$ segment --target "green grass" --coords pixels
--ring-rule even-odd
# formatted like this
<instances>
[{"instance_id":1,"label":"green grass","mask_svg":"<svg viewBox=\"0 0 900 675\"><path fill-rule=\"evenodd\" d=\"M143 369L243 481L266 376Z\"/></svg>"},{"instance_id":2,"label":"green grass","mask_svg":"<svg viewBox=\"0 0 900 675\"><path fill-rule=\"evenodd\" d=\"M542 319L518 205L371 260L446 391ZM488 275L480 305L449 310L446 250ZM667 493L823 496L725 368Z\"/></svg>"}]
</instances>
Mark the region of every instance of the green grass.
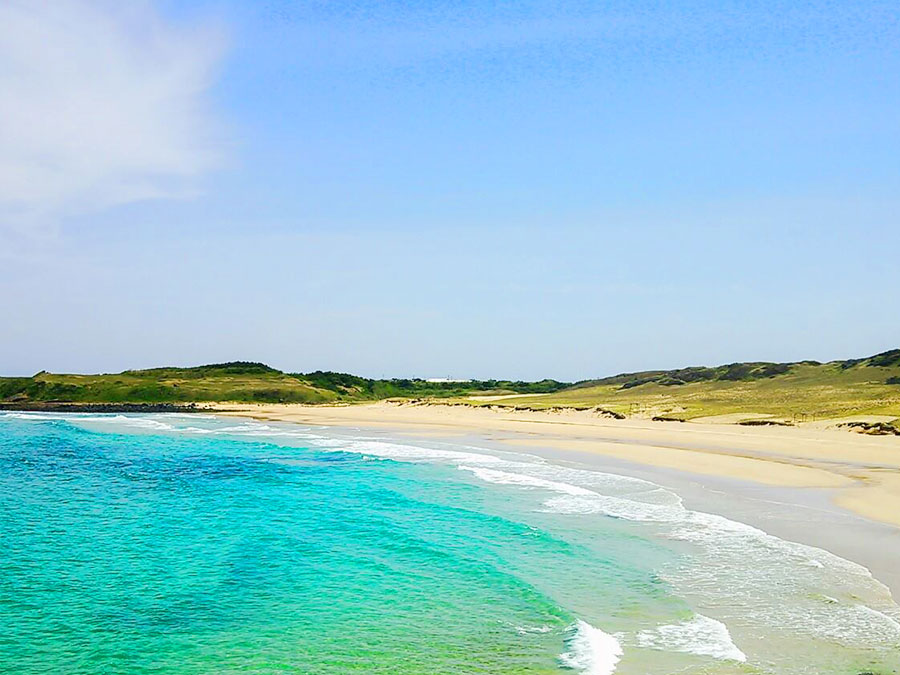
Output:
<instances>
[{"instance_id":1,"label":"green grass","mask_svg":"<svg viewBox=\"0 0 900 675\"><path fill-rule=\"evenodd\" d=\"M317 371L310 373L295 375L315 386L332 391L342 398L348 400L377 400L389 398L449 398L469 395L476 393L515 394L530 393L534 394L560 391L571 385L567 383L547 379L534 382L499 380L475 380L460 382L430 382L420 379L370 379L342 373Z\"/></svg>"},{"instance_id":2,"label":"green grass","mask_svg":"<svg viewBox=\"0 0 900 675\"><path fill-rule=\"evenodd\" d=\"M126 372L109 375L83 375L40 373L31 378L0 378L0 399L16 401L58 401L82 403L179 403L211 401L237 401L322 403L338 399L334 392L317 388L302 380L272 369L251 371L206 366L192 369L168 368Z\"/></svg>"},{"instance_id":3,"label":"green grass","mask_svg":"<svg viewBox=\"0 0 900 675\"><path fill-rule=\"evenodd\" d=\"M39 373L31 378L0 378L0 402L23 404L49 402L92 403L177 403L223 401L246 402L317 403L367 401L389 398L443 398L463 396L478 391L534 393L556 391L569 385L551 380L536 382L498 381L494 380L457 383L435 383L417 379L374 380L346 374L318 371L306 374L288 374L259 363L245 362L233 362L186 368L161 368L125 371L121 373L93 375Z\"/></svg>"},{"instance_id":4,"label":"green grass","mask_svg":"<svg viewBox=\"0 0 900 675\"><path fill-rule=\"evenodd\" d=\"M419 379L371 379L347 374L319 371L303 374L285 373L260 363L238 362L183 368L160 368L99 375L54 374L43 372L29 378L0 378L0 401L22 405L45 402L97 403L179 403L220 401L306 403L359 402L391 398L414 399L438 399L477 405L503 405L520 408L543 409L556 407L601 408L628 415L656 415L684 419L727 414L762 414L789 420L805 420L860 415L882 415L900 419L900 349L869 357L822 364L810 361L782 364L755 362L632 373L572 384L549 380L534 382L493 380L460 382L429 382ZM517 394L517 398L481 401L470 397L480 394Z\"/></svg>"},{"instance_id":5,"label":"green grass","mask_svg":"<svg viewBox=\"0 0 900 675\"><path fill-rule=\"evenodd\" d=\"M685 419L728 414L763 414L782 419L801 421L859 415L883 415L900 417L900 385L892 383L900 376L900 351L893 361L880 357L822 364L807 362L792 364L736 364L706 370L703 380L673 384L685 371L659 371L630 374L579 384L565 390L544 396L524 397L508 400L510 406L543 409L555 407L601 408L625 414L662 415ZM481 403L487 405L504 402Z\"/></svg>"}]
</instances>

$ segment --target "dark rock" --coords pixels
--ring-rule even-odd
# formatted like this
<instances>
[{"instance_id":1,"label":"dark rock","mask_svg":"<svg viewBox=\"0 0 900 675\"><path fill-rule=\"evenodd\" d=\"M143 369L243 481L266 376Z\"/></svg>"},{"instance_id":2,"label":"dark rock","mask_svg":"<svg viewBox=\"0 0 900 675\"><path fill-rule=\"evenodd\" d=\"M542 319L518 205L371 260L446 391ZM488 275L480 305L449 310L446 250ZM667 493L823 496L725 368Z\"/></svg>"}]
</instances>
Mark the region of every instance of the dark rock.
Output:
<instances>
[{"instance_id":1,"label":"dark rock","mask_svg":"<svg viewBox=\"0 0 900 675\"><path fill-rule=\"evenodd\" d=\"M752 419L750 420L743 420L738 422L738 425L747 426L793 426L793 424L789 422L763 419Z\"/></svg>"},{"instance_id":2,"label":"dark rock","mask_svg":"<svg viewBox=\"0 0 900 675\"><path fill-rule=\"evenodd\" d=\"M205 412L205 409L198 407L194 404L142 403L75 403L28 401L10 401L0 403L0 410L59 412L119 413L146 413L169 412Z\"/></svg>"},{"instance_id":3,"label":"dark rock","mask_svg":"<svg viewBox=\"0 0 900 675\"><path fill-rule=\"evenodd\" d=\"M895 435L900 436L900 429L889 423L877 422L872 423L864 422L848 422L837 425L840 427L849 429L861 433L872 435Z\"/></svg>"}]
</instances>

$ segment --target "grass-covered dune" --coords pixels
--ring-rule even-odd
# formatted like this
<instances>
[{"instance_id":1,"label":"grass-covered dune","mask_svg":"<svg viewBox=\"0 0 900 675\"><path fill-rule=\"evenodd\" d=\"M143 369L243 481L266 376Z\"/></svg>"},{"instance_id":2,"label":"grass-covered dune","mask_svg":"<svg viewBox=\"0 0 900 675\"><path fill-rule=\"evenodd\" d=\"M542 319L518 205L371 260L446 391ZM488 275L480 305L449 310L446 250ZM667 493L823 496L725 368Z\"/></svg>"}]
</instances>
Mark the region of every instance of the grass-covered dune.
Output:
<instances>
[{"instance_id":1,"label":"grass-covered dune","mask_svg":"<svg viewBox=\"0 0 900 675\"><path fill-rule=\"evenodd\" d=\"M776 420L796 421L864 415L900 418L900 348L866 358L820 363L813 361L789 363L747 362L711 367L698 367L630 373L572 384L551 380L532 382L492 380L455 382L431 382L420 379L373 379L333 372L285 373L258 362L233 362L186 368L161 368L94 375L39 373L31 377L0 378L0 405L26 407L61 403L84 404L182 404L193 402L324 403L370 401L392 398L411 399L440 399L476 405L498 405L529 409L570 408L598 408L626 415L657 416L684 420L707 416L726 415L768 416Z\"/></svg>"},{"instance_id":2,"label":"grass-covered dune","mask_svg":"<svg viewBox=\"0 0 900 675\"><path fill-rule=\"evenodd\" d=\"M790 363L745 362L713 367L695 367L663 371L646 371L581 382L563 390L548 395L510 399L509 404L537 409L557 407L600 408L628 415L637 414L685 419L722 415L764 415L783 420L804 421L862 415L900 417L900 348L869 357L824 363L809 361ZM482 404L496 404L504 401L495 399Z\"/></svg>"},{"instance_id":3,"label":"grass-covered dune","mask_svg":"<svg viewBox=\"0 0 900 675\"><path fill-rule=\"evenodd\" d=\"M569 385L555 381L527 382L495 381L433 382L417 379L389 379L377 380L339 373L318 371L305 374L288 374L261 363L247 362L231 362L186 368L173 367L125 371L121 373L92 375L39 373L31 377L0 378L0 402L22 406L43 403L144 403L148 404L202 402L326 403L330 402L376 400L395 397L402 398L445 397L461 396L474 392L523 393L545 393L559 390Z\"/></svg>"},{"instance_id":4,"label":"grass-covered dune","mask_svg":"<svg viewBox=\"0 0 900 675\"><path fill-rule=\"evenodd\" d=\"M196 401L276 401L317 403L335 400L336 393L318 388L309 383L258 363L237 362L188 368L162 368L126 371L121 373L92 375L40 373L28 378L0 378L0 399L13 402L133 403L184 403Z\"/></svg>"}]
</instances>

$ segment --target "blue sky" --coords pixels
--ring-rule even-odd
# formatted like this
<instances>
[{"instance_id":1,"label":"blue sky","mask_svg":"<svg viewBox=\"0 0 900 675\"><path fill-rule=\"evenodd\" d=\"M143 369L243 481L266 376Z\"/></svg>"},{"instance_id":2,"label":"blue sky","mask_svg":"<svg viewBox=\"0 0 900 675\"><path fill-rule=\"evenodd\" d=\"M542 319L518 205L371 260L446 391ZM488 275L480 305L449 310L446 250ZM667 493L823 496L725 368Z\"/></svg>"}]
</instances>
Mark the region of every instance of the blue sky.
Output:
<instances>
[{"instance_id":1,"label":"blue sky","mask_svg":"<svg viewBox=\"0 0 900 675\"><path fill-rule=\"evenodd\" d=\"M895 3L779 2L540 2L495 3L155 2L122 9L113 3L62 0L58 3L13 2L0 15L0 202L0 314L0 372L111 371L134 367L253 358L287 370L335 369L370 375L579 379L628 370L747 360L829 359L862 355L900 346L900 207L900 7Z\"/></svg>"}]
</instances>

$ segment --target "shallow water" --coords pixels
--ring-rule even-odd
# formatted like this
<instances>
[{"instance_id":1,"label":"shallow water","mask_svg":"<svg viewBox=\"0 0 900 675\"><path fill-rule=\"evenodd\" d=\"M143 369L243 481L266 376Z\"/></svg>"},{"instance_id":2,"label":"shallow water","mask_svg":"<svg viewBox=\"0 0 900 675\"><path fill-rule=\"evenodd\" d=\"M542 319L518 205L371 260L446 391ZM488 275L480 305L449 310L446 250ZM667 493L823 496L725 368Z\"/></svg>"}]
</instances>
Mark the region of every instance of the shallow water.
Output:
<instances>
[{"instance_id":1,"label":"shallow water","mask_svg":"<svg viewBox=\"0 0 900 675\"><path fill-rule=\"evenodd\" d=\"M334 431L189 415L86 415L0 413L0 671L22 673L566 673L757 673L798 674L897 673L900 662L900 610L864 568L814 548L789 543L721 517L686 510L674 493L645 481L551 464L531 456L430 442L387 442Z\"/></svg>"}]
</instances>

